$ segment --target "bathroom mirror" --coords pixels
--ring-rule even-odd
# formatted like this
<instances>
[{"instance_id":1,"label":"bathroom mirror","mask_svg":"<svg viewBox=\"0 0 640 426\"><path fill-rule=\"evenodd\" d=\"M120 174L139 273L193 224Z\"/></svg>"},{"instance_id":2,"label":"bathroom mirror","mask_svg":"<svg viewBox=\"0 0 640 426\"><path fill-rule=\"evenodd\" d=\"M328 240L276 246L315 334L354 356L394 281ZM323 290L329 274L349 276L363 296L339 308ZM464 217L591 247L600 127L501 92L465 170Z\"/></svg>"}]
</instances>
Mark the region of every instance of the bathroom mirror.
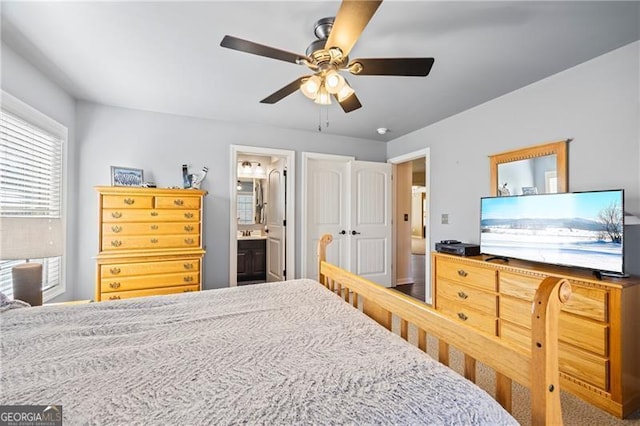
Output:
<instances>
[{"instance_id":1,"label":"bathroom mirror","mask_svg":"<svg viewBox=\"0 0 640 426\"><path fill-rule=\"evenodd\" d=\"M491 196L527 195L543 193L549 193L566 192L568 188L567 169L567 144L570 139L501 153L489 156L490 160L490 166Z\"/></svg>"},{"instance_id":2,"label":"bathroom mirror","mask_svg":"<svg viewBox=\"0 0 640 426\"><path fill-rule=\"evenodd\" d=\"M255 179L239 178L237 186L237 211L238 224L243 225L261 224L264 223L264 213L263 186L262 179Z\"/></svg>"}]
</instances>

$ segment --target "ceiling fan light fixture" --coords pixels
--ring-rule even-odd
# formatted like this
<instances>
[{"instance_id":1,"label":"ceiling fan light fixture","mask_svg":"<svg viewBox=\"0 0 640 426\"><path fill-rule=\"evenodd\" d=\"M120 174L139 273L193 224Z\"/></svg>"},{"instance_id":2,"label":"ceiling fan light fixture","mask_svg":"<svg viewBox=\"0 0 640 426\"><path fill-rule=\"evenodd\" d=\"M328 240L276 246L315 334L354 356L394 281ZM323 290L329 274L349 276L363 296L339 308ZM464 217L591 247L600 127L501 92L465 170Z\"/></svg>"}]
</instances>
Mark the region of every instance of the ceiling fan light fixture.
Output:
<instances>
[{"instance_id":1,"label":"ceiling fan light fixture","mask_svg":"<svg viewBox=\"0 0 640 426\"><path fill-rule=\"evenodd\" d=\"M342 87L337 93L336 95L339 102L341 102L345 100L354 94L355 92L345 81L344 85Z\"/></svg>"},{"instance_id":2,"label":"ceiling fan light fixture","mask_svg":"<svg viewBox=\"0 0 640 426\"><path fill-rule=\"evenodd\" d=\"M327 91L332 94L336 94L342 89L345 84L345 80L336 70L332 69L327 72L325 76L325 86Z\"/></svg>"},{"instance_id":3,"label":"ceiling fan light fixture","mask_svg":"<svg viewBox=\"0 0 640 426\"><path fill-rule=\"evenodd\" d=\"M315 100L322 85L322 81L317 75L313 75L306 80L300 87L303 94L310 99Z\"/></svg>"},{"instance_id":4,"label":"ceiling fan light fixture","mask_svg":"<svg viewBox=\"0 0 640 426\"><path fill-rule=\"evenodd\" d=\"M332 103L330 94L324 86L324 85L320 87L320 88L314 101L316 103L322 105L329 105Z\"/></svg>"}]
</instances>

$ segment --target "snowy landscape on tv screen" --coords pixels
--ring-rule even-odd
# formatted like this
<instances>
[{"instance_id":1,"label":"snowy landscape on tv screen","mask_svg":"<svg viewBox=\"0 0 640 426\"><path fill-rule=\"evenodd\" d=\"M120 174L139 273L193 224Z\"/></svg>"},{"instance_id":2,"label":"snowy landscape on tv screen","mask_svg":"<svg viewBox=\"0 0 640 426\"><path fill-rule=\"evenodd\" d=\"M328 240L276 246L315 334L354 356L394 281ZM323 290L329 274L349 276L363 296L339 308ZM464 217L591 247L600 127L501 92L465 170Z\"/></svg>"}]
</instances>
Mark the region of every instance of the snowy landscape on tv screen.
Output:
<instances>
[{"instance_id":1,"label":"snowy landscape on tv screen","mask_svg":"<svg viewBox=\"0 0 640 426\"><path fill-rule=\"evenodd\" d=\"M487 254L561 265L581 267L604 271L623 272L623 190L486 198L481 199L481 235L480 240L482 253Z\"/></svg>"}]
</instances>

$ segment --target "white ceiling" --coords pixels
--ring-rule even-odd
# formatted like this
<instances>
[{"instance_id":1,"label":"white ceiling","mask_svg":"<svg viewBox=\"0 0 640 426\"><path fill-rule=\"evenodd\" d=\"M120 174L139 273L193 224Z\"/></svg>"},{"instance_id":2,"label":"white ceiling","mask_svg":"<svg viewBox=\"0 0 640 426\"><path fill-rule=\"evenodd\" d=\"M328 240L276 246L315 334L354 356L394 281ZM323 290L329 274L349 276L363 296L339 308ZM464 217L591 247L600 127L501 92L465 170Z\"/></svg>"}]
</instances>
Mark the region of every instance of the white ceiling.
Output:
<instances>
[{"instance_id":1,"label":"white ceiling","mask_svg":"<svg viewBox=\"0 0 640 426\"><path fill-rule=\"evenodd\" d=\"M320 108L297 91L273 106L258 101L309 71L305 67L223 48L219 44L225 33L302 55L312 40L315 20L336 14L340 2L283 1L133 2L18 2L2 0L2 39L49 75L76 98L114 106L245 123L255 123L317 132ZM384 1L352 50L350 57L434 57L436 61L429 77L352 76L348 78L364 107L346 115L336 103L322 110L323 132L386 141L391 140L544 78L640 38L640 6L639 2L549 1L458 2L446 1ZM385 136L375 133L378 126L391 129ZM324 128L328 111L329 127Z\"/></svg>"}]
</instances>

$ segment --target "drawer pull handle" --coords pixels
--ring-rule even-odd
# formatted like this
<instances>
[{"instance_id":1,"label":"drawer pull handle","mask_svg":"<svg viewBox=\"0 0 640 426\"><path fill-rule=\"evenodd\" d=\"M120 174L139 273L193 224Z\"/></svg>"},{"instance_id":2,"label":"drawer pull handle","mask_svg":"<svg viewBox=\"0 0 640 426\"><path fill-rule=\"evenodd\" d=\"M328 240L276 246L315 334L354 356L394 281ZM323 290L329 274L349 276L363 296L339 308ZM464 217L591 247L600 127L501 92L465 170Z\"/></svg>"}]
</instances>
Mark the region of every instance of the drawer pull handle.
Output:
<instances>
[{"instance_id":1,"label":"drawer pull handle","mask_svg":"<svg viewBox=\"0 0 640 426\"><path fill-rule=\"evenodd\" d=\"M122 231L122 227L114 225L114 226L111 227L111 228L114 233L118 233Z\"/></svg>"},{"instance_id":2,"label":"drawer pull handle","mask_svg":"<svg viewBox=\"0 0 640 426\"><path fill-rule=\"evenodd\" d=\"M183 292L191 292L194 290L190 289L184 289Z\"/></svg>"},{"instance_id":3,"label":"drawer pull handle","mask_svg":"<svg viewBox=\"0 0 640 426\"><path fill-rule=\"evenodd\" d=\"M466 277L468 274L467 272L461 269L457 271L458 275L462 277Z\"/></svg>"},{"instance_id":4,"label":"drawer pull handle","mask_svg":"<svg viewBox=\"0 0 640 426\"><path fill-rule=\"evenodd\" d=\"M110 268L110 270L111 274L116 275L120 273L121 271L121 269L116 267L114 267Z\"/></svg>"},{"instance_id":5,"label":"drawer pull handle","mask_svg":"<svg viewBox=\"0 0 640 426\"><path fill-rule=\"evenodd\" d=\"M193 244L194 244L194 239L190 238L185 238L184 241L185 243L190 245Z\"/></svg>"},{"instance_id":6,"label":"drawer pull handle","mask_svg":"<svg viewBox=\"0 0 640 426\"><path fill-rule=\"evenodd\" d=\"M119 300L120 298L120 296L114 295L112 296L111 297L110 295L109 300Z\"/></svg>"},{"instance_id":7,"label":"drawer pull handle","mask_svg":"<svg viewBox=\"0 0 640 426\"><path fill-rule=\"evenodd\" d=\"M468 318L469 317L462 312L458 312L460 313L457 313L458 318L464 321L466 321Z\"/></svg>"},{"instance_id":8,"label":"drawer pull handle","mask_svg":"<svg viewBox=\"0 0 640 426\"><path fill-rule=\"evenodd\" d=\"M189 232L193 231L194 227L191 225L186 225L185 227L184 225L184 230L188 232Z\"/></svg>"},{"instance_id":9,"label":"drawer pull handle","mask_svg":"<svg viewBox=\"0 0 640 426\"><path fill-rule=\"evenodd\" d=\"M184 269L191 270L195 267L194 266L192 263L185 263L184 265L183 263Z\"/></svg>"},{"instance_id":10,"label":"drawer pull handle","mask_svg":"<svg viewBox=\"0 0 640 426\"><path fill-rule=\"evenodd\" d=\"M153 238L149 241L154 244L157 243L158 243L158 239L157 238Z\"/></svg>"},{"instance_id":11,"label":"drawer pull handle","mask_svg":"<svg viewBox=\"0 0 640 426\"><path fill-rule=\"evenodd\" d=\"M121 282L111 282L110 284L109 282L109 287L113 289L115 289L119 288L121 284L119 283Z\"/></svg>"},{"instance_id":12,"label":"drawer pull handle","mask_svg":"<svg viewBox=\"0 0 640 426\"><path fill-rule=\"evenodd\" d=\"M183 279L183 281L189 283L187 282L191 282L195 279L191 276L185 276Z\"/></svg>"},{"instance_id":13,"label":"drawer pull handle","mask_svg":"<svg viewBox=\"0 0 640 426\"><path fill-rule=\"evenodd\" d=\"M112 212L111 215L113 218L118 219L122 217L122 213L115 211L117 212Z\"/></svg>"},{"instance_id":14,"label":"drawer pull handle","mask_svg":"<svg viewBox=\"0 0 640 426\"><path fill-rule=\"evenodd\" d=\"M158 216L158 212L154 211L153 211L149 213L151 214L150 215L155 217Z\"/></svg>"},{"instance_id":15,"label":"drawer pull handle","mask_svg":"<svg viewBox=\"0 0 640 426\"><path fill-rule=\"evenodd\" d=\"M462 299L467 299L468 297L468 296L465 292L461 291L459 292L458 293L458 297Z\"/></svg>"},{"instance_id":16,"label":"drawer pull handle","mask_svg":"<svg viewBox=\"0 0 640 426\"><path fill-rule=\"evenodd\" d=\"M184 213L184 217L188 219L194 218L192 217L194 216L192 212L186 212L188 213Z\"/></svg>"},{"instance_id":17,"label":"drawer pull handle","mask_svg":"<svg viewBox=\"0 0 640 426\"><path fill-rule=\"evenodd\" d=\"M184 202L182 199L175 199L174 202L175 205L177 206L181 206L185 203Z\"/></svg>"},{"instance_id":18,"label":"drawer pull handle","mask_svg":"<svg viewBox=\"0 0 640 426\"><path fill-rule=\"evenodd\" d=\"M116 247L120 247L122 244L122 242L118 240L112 240L111 242L111 246Z\"/></svg>"},{"instance_id":19,"label":"drawer pull handle","mask_svg":"<svg viewBox=\"0 0 640 426\"><path fill-rule=\"evenodd\" d=\"M126 198L125 200L124 198L124 203L128 205L133 205L135 202L135 200L131 198Z\"/></svg>"},{"instance_id":20,"label":"drawer pull handle","mask_svg":"<svg viewBox=\"0 0 640 426\"><path fill-rule=\"evenodd\" d=\"M158 225L154 225L156 224L152 225L149 227L153 230L157 230L158 229Z\"/></svg>"}]
</instances>

